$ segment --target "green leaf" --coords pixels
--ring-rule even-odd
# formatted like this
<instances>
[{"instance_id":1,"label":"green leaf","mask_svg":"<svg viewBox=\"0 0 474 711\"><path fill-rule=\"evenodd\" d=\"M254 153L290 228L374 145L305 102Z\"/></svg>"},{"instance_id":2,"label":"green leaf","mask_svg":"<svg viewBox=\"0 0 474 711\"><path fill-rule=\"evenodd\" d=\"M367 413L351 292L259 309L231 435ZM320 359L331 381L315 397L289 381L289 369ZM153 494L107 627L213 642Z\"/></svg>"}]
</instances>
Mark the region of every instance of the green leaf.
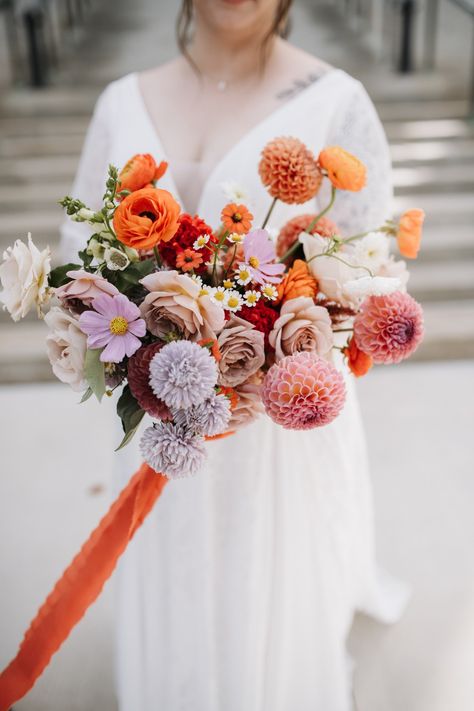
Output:
<instances>
[{"instance_id":1,"label":"green leaf","mask_svg":"<svg viewBox=\"0 0 474 711\"><path fill-rule=\"evenodd\" d=\"M62 265L55 268L50 272L48 280L50 286L56 288L65 284L72 280L65 274L71 270L77 270L81 268L79 264L67 263L69 264Z\"/></svg>"},{"instance_id":2,"label":"green leaf","mask_svg":"<svg viewBox=\"0 0 474 711\"><path fill-rule=\"evenodd\" d=\"M119 450L129 443L137 430L140 423L145 413L140 407L136 399L132 394L128 385L126 385L117 403L117 412L121 419L124 432L124 436L121 442L115 451Z\"/></svg>"},{"instance_id":3,"label":"green leaf","mask_svg":"<svg viewBox=\"0 0 474 711\"><path fill-rule=\"evenodd\" d=\"M103 349L88 349L86 352L84 367L85 378L89 384L92 391L100 402L105 392L105 368L104 363L100 361L100 355Z\"/></svg>"},{"instance_id":4,"label":"green leaf","mask_svg":"<svg viewBox=\"0 0 474 711\"><path fill-rule=\"evenodd\" d=\"M86 391L84 393L79 403L80 404L84 403L85 402L92 396L93 392L92 388L90 387L88 387Z\"/></svg>"}]
</instances>

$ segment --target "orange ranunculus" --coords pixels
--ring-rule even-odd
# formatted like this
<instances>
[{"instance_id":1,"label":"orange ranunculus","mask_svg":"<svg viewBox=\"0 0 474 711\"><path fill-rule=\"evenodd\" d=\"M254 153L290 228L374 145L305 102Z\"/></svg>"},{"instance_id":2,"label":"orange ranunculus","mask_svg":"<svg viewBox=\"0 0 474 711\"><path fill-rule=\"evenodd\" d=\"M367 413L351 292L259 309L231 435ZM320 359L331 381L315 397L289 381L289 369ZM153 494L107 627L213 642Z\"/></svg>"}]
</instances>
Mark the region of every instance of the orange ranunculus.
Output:
<instances>
[{"instance_id":1,"label":"orange ranunculus","mask_svg":"<svg viewBox=\"0 0 474 711\"><path fill-rule=\"evenodd\" d=\"M307 264L304 260L298 259L294 261L293 265L285 275L281 283L277 285L278 293L278 303L297 298L302 296L314 298L317 294L318 290L318 284L316 280L310 273Z\"/></svg>"},{"instance_id":2,"label":"orange ranunculus","mask_svg":"<svg viewBox=\"0 0 474 711\"><path fill-rule=\"evenodd\" d=\"M334 187L338 189L356 192L361 190L366 185L366 167L359 159L339 146L328 146L319 153L318 163L321 169L326 171L329 179Z\"/></svg>"},{"instance_id":3,"label":"orange ranunculus","mask_svg":"<svg viewBox=\"0 0 474 711\"><path fill-rule=\"evenodd\" d=\"M373 360L371 356L363 352L357 346L354 337L352 337L349 342L347 347L343 350L343 354L347 357L348 366L351 371L356 377L360 377L366 374L371 368L373 364Z\"/></svg>"},{"instance_id":4,"label":"orange ranunculus","mask_svg":"<svg viewBox=\"0 0 474 711\"><path fill-rule=\"evenodd\" d=\"M162 177L168 166L167 162L163 161L158 165L150 154L136 154L129 160L119 174L118 178L119 182L119 190L129 190L133 192L148 186L154 181Z\"/></svg>"},{"instance_id":5,"label":"orange ranunculus","mask_svg":"<svg viewBox=\"0 0 474 711\"><path fill-rule=\"evenodd\" d=\"M422 229L425 216L425 212L421 209L414 208L404 212L400 217L397 234L397 241L400 253L407 258L414 259L417 257L420 246L422 235Z\"/></svg>"},{"instance_id":6,"label":"orange ranunculus","mask_svg":"<svg viewBox=\"0 0 474 711\"><path fill-rule=\"evenodd\" d=\"M156 188L142 188L126 196L116 209L113 220L114 227L118 240L130 247L140 250L151 249L162 241L167 242L173 237L177 230L179 225L180 206L168 191Z\"/></svg>"},{"instance_id":7,"label":"orange ranunculus","mask_svg":"<svg viewBox=\"0 0 474 711\"><path fill-rule=\"evenodd\" d=\"M224 228L231 233L246 234L250 229L252 224L253 216L244 204L240 204L230 203L224 207L221 213L221 218Z\"/></svg>"}]
</instances>

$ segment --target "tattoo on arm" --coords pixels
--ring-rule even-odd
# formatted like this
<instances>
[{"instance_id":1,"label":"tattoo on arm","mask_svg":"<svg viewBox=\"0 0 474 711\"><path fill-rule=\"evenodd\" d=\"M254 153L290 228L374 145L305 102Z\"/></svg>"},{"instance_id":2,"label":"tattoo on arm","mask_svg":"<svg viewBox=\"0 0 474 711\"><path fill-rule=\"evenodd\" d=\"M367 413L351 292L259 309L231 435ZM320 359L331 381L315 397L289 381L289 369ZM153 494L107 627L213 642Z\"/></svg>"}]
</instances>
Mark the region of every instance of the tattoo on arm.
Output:
<instances>
[{"instance_id":1,"label":"tattoo on arm","mask_svg":"<svg viewBox=\"0 0 474 711\"><path fill-rule=\"evenodd\" d=\"M287 100L293 98L318 80L323 74L319 74L311 73L306 77L302 79L295 79L290 87L279 92L275 97L279 100Z\"/></svg>"}]
</instances>

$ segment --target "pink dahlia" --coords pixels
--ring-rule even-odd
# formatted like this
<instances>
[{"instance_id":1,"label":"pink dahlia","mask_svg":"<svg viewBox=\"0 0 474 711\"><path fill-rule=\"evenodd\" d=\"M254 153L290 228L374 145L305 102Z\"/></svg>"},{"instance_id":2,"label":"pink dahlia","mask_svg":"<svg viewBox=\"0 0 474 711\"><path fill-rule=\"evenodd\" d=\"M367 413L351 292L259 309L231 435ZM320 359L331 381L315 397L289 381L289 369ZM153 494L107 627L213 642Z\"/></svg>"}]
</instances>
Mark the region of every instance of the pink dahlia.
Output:
<instances>
[{"instance_id":1,"label":"pink dahlia","mask_svg":"<svg viewBox=\"0 0 474 711\"><path fill-rule=\"evenodd\" d=\"M92 301L93 310L88 310L82 313L79 319L79 328L88 336L87 345L89 349L105 348L100 355L101 362L120 363L126 356L131 357L142 345L139 338L144 336L146 332L145 322L140 316L140 309L124 295L120 294L113 296L103 294Z\"/></svg>"},{"instance_id":2,"label":"pink dahlia","mask_svg":"<svg viewBox=\"0 0 474 711\"><path fill-rule=\"evenodd\" d=\"M359 349L372 357L375 363L397 363L411 355L415 350L423 338L423 312L421 307L409 294L398 291L387 295L377 296L370 296L363 301L361 308L354 321L354 338Z\"/></svg>"},{"instance_id":3,"label":"pink dahlia","mask_svg":"<svg viewBox=\"0 0 474 711\"><path fill-rule=\"evenodd\" d=\"M272 366L265 377L262 388L262 398L267 414L277 423L288 429L308 429L326 425L336 418L344 405L346 392L342 374L330 363L312 352L304 351L283 358Z\"/></svg>"}]
</instances>

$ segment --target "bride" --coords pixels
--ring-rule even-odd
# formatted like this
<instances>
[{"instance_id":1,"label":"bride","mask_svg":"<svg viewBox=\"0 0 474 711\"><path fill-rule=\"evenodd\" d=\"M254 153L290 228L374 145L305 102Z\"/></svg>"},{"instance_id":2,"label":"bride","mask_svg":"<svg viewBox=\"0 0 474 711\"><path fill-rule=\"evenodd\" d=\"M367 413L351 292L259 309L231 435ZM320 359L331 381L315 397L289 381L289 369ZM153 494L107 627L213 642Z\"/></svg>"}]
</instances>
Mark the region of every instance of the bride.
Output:
<instances>
[{"instance_id":1,"label":"bride","mask_svg":"<svg viewBox=\"0 0 474 711\"><path fill-rule=\"evenodd\" d=\"M351 377L347 376L348 398L342 415L326 428L298 432L280 429L267 416L230 438L210 443L208 467L194 478L179 480L168 487L126 553L119 568L117 683L120 711L349 711L352 687L344 644L356 609L393 622L403 603L403 593L396 585L383 585L374 563L372 504L363 431ZM262 147L275 136L291 135L303 140L316 155L326 145L340 144L366 162L368 185L361 193L339 193L332 216L342 232L355 233L383 223L391 208L390 160L385 135L370 99L358 80L284 41L291 0L183 0L178 20L179 58L140 74L132 73L109 85L99 98L86 139L73 194L92 207L98 207L109 162L121 168L133 154L147 152L170 165L159 186L171 191L184 209L218 226L220 210L236 190L255 216L255 225L262 224L270 200L258 177L257 165ZM299 207L278 203L268 226L276 231L297 214L318 212L317 199ZM87 240L83 225L69 222L63 227L63 247L70 258ZM121 487L138 466L138 450L132 443L116 458ZM317 197L323 206L328 198L323 192Z\"/></svg>"}]
</instances>

